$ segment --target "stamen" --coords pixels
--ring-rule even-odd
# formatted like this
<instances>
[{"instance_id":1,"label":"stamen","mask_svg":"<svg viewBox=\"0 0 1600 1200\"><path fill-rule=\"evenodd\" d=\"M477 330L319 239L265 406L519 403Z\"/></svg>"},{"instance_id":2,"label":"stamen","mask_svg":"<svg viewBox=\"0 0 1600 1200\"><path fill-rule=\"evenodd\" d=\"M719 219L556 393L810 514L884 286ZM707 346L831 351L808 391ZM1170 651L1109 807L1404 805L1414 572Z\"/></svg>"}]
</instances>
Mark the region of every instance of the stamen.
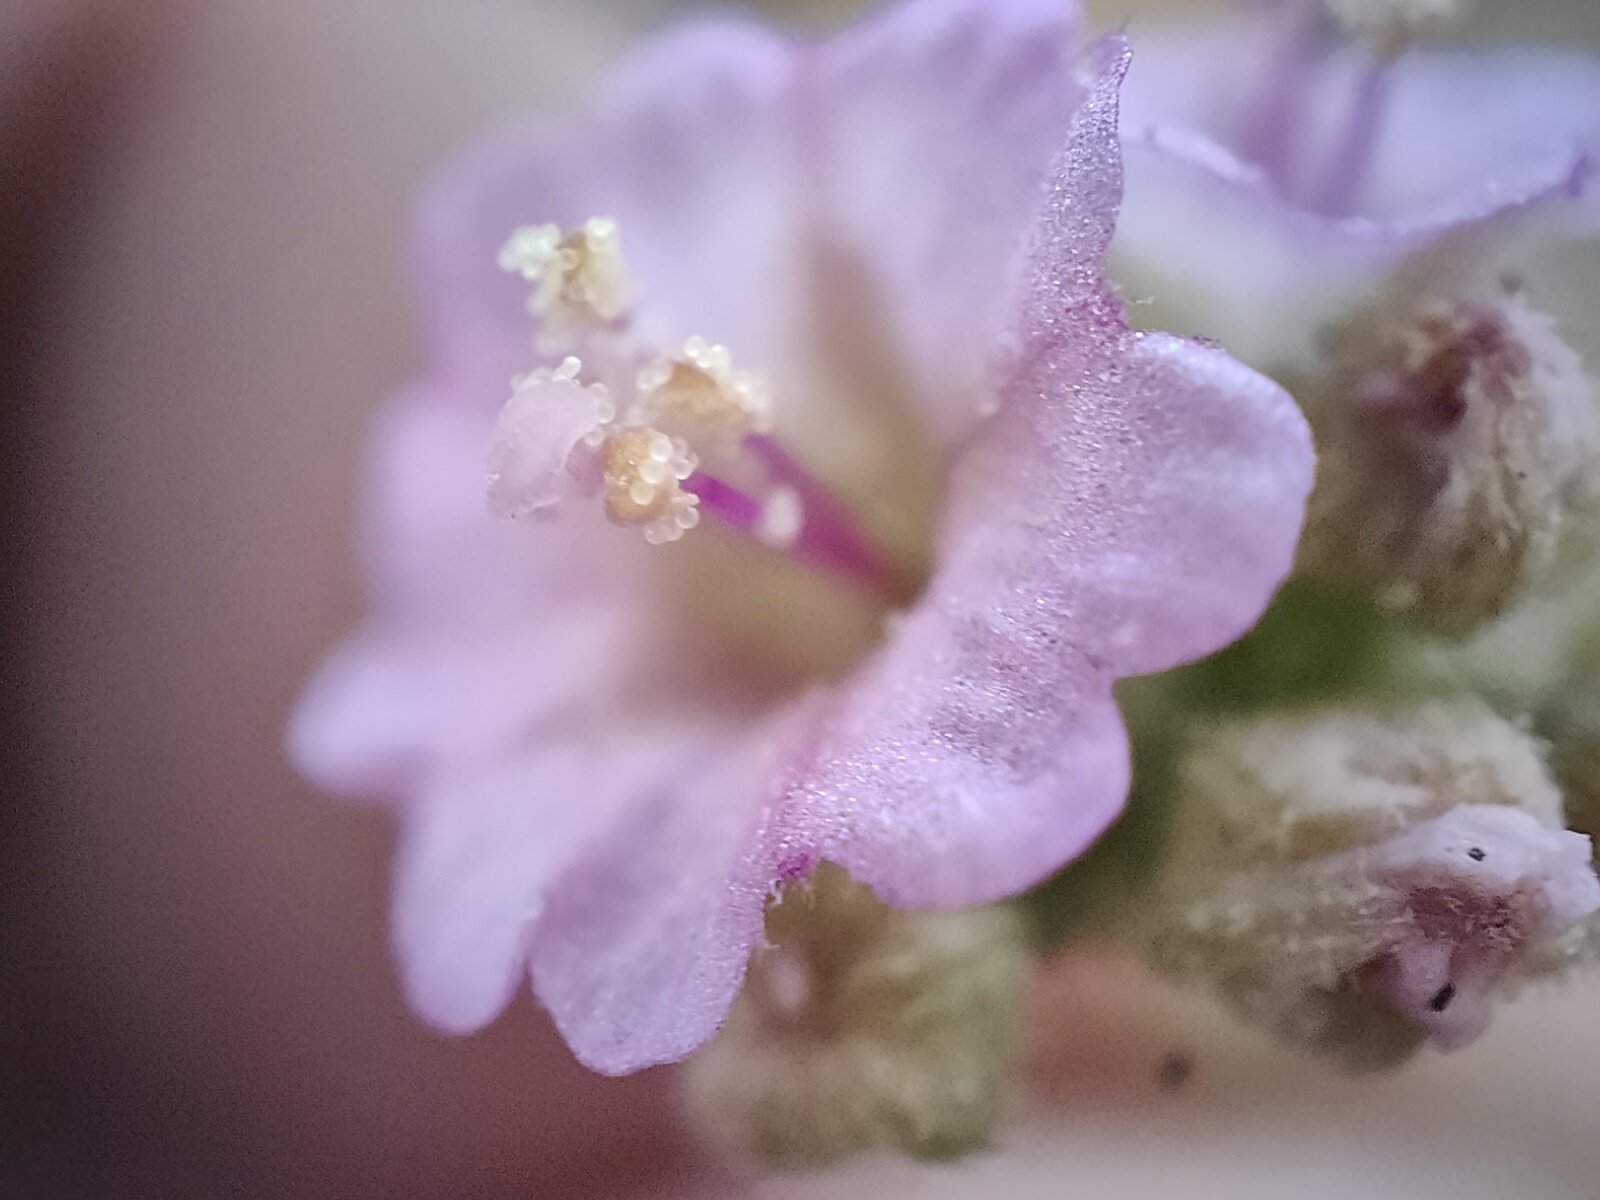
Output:
<instances>
[{"instance_id":1,"label":"stamen","mask_svg":"<svg viewBox=\"0 0 1600 1200\"><path fill-rule=\"evenodd\" d=\"M1352 100L1344 130L1318 192L1318 210L1330 216L1349 216L1356 210L1357 202L1366 184L1388 107L1393 55L1381 54L1365 66Z\"/></svg>"},{"instance_id":2,"label":"stamen","mask_svg":"<svg viewBox=\"0 0 1600 1200\"><path fill-rule=\"evenodd\" d=\"M609 218L593 217L580 228L564 235L556 224L518 228L500 252L498 263L503 270L515 272L536 285L528 301L528 312L548 324L578 327L604 326L626 314L631 304L629 281L622 257L617 223Z\"/></svg>"},{"instance_id":3,"label":"stamen","mask_svg":"<svg viewBox=\"0 0 1600 1200\"><path fill-rule=\"evenodd\" d=\"M640 372L636 381L639 395L634 418L681 437L705 451L733 450L747 434L770 429L770 401L763 383L754 373L733 368L731 353L725 346L708 344L703 338L692 337L685 343L681 357L656 359Z\"/></svg>"},{"instance_id":4,"label":"stamen","mask_svg":"<svg viewBox=\"0 0 1600 1200\"><path fill-rule=\"evenodd\" d=\"M619 525L643 527L646 540L654 544L675 541L699 522L698 497L680 486L695 471L696 461L683 441L651 428L630 426L608 434L601 449L603 473L603 498L607 518Z\"/></svg>"},{"instance_id":5,"label":"stamen","mask_svg":"<svg viewBox=\"0 0 1600 1200\"><path fill-rule=\"evenodd\" d=\"M756 436L746 444L768 462L783 462L785 469L761 499L718 477L699 470L685 481L684 487L698 496L704 510L717 516L723 523L824 572L849 581L881 597L889 605L897 607L911 599L911 591L899 573L873 549L849 513L824 488L770 440Z\"/></svg>"},{"instance_id":6,"label":"stamen","mask_svg":"<svg viewBox=\"0 0 1600 1200\"><path fill-rule=\"evenodd\" d=\"M618 323L631 304L615 221L595 217L568 235L554 224L518 228L500 252L498 264L535 284L527 308L540 321L539 351L566 355L559 365L513 379L514 395L502 412L490 458L490 505L507 516L553 507L573 481L600 495L606 516L614 524L641 528L651 544L677 541L700 521L703 508L752 538L819 569L855 582L895 606L909 599L912 591L901 573L875 551L845 506L769 437L772 403L759 376L735 367L728 347L691 336L678 354L645 358ZM586 363L567 351L580 348L599 378L631 396L618 407L605 383L580 381ZM715 474L698 468L705 458Z\"/></svg>"}]
</instances>

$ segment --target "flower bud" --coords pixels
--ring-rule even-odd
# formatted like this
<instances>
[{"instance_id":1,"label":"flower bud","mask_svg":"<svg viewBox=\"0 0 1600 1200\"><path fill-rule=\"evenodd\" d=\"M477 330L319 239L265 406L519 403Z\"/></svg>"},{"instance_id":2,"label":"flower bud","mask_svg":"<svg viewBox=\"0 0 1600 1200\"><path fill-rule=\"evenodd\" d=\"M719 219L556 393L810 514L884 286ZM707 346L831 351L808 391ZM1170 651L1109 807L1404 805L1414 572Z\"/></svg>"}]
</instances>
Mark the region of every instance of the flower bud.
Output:
<instances>
[{"instance_id":1,"label":"flower bud","mask_svg":"<svg viewBox=\"0 0 1600 1200\"><path fill-rule=\"evenodd\" d=\"M1352 35L1406 36L1420 30L1445 24L1463 17L1470 4L1470 0L1324 0L1325 7L1341 28Z\"/></svg>"},{"instance_id":2,"label":"flower bud","mask_svg":"<svg viewBox=\"0 0 1600 1200\"><path fill-rule=\"evenodd\" d=\"M819 1166L874 1149L889 1149L932 1160L952 1157L983 1146L1003 1111L1014 1077L1019 996L1031 965L1021 920L1008 908L908 913L891 910L841 869L825 863L808 882L790 886L767 910L768 945L755 952L741 993L720 1033L687 1064L685 1082L691 1113L715 1140L768 1166L792 1168Z\"/></svg>"},{"instance_id":3,"label":"flower bud","mask_svg":"<svg viewBox=\"0 0 1600 1200\"><path fill-rule=\"evenodd\" d=\"M1427 1040L1448 1051L1466 1045L1483 1030L1493 1000L1569 965L1582 924L1600 905L1600 886L1590 865L1590 840L1563 827L1560 801L1536 740L1475 700L1428 701L1407 709L1331 709L1244 719L1214 727L1197 740L1179 769L1178 808L1143 933L1159 967L1210 983L1246 1018L1264 1024L1290 1044L1327 1053L1354 1069L1398 1063Z\"/></svg>"},{"instance_id":4,"label":"flower bud","mask_svg":"<svg viewBox=\"0 0 1600 1200\"><path fill-rule=\"evenodd\" d=\"M1380 606L1437 632L1463 634L1495 617L1551 572L1569 517L1593 508L1600 443L1592 390L1576 353L1556 335L1551 319L1529 308L1519 295L1469 301L1431 296L1388 302L1361 313L1329 335L1327 373L1301 392L1320 447L1319 476L1300 549L1300 568L1327 583L1368 595Z\"/></svg>"}]
</instances>

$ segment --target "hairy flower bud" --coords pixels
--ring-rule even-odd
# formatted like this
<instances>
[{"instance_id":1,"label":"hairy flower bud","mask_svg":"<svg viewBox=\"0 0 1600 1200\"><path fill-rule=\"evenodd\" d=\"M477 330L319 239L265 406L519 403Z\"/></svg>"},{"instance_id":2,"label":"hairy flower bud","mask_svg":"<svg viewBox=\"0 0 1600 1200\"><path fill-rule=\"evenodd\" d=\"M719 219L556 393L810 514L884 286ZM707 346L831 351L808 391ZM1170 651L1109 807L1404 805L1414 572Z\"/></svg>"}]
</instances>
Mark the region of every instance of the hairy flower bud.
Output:
<instances>
[{"instance_id":1,"label":"hairy flower bud","mask_svg":"<svg viewBox=\"0 0 1600 1200\"><path fill-rule=\"evenodd\" d=\"M1328 371L1301 392L1319 442L1320 470L1299 555L1301 569L1332 584L1365 593L1382 607L1438 632L1462 634L1497 616L1551 571L1570 515L1594 505L1595 464L1600 453L1593 394L1576 353L1555 334L1552 320L1512 295L1478 301L1430 296L1373 306L1334 331L1327 341Z\"/></svg>"},{"instance_id":2,"label":"hairy flower bud","mask_svg":"<svg viewBox=\"0 0 1600 1200\"><path fill-rule=\"evenodd\" d=\"M1333 709L1246 719L1216 726L1196 742L1179 771L1179 807L1144 932L1159 967L1212 984L1238 1011L1293 1044L1331 1054L1353 1069L1391 1065L1429 1040L1446 1051L1468 1044L1486 1027L1492 1000L1566 966L1582 922L1600 906L1588 839L1563 828L1560 797L1545 768L1539 742L1477 702L1466 699L1391 710Z\"/></svg>"},{"instance_id":3,"label":"hairy flower bud","mask_svg":"<svg viewBox=\"0 0 1600 1200\"><path fill-rule=\"evenodd\" d=\"M920 1158L948 1158L984 1145L1004 1109L1014 1073L1019 994L1028 974L1029 957L1020 920L1009 908L907 913L891 910L838 868L825 863L808 882L790 886L767 910L769 946L756 950L742 992L721 1032L687 1064L686 1086L692 1112L709 1134L741 1155L778 1167L814 1167L874 1149L895 1149Z\"/></svg>"}]
</instances>

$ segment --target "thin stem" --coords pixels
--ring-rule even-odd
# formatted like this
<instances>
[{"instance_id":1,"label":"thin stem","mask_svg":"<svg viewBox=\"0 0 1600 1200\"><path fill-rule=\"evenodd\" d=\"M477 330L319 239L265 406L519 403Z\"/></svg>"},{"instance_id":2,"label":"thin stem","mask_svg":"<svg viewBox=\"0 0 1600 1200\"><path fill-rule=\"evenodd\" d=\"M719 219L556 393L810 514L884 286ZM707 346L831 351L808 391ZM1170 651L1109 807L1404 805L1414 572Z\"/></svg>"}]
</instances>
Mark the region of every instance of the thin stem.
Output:
<instances>
[{"instance_id":1,"label":"thin stem","mask_svg":"<svg viewBox=\"0 0 1600 1200\"><path fill-rule=\"evenodd\" d=\"M1258 166L1279 190L1287 193L1292 187L1294 143L1303 126L1308 83L1318 57L1319 26L1316 6L1308 3L1288 3L1283 6L1278 48L1270 55L1268 72L1257 99L1247 108L1243 127L1239 132L1237 147L1242 159Z\"/></svg>"},{"instance_id":2,"label":"thin stem","mask_svg":"<svg viewBox=\"0 0 1600 1200\"><path fill-rule=\"evenodd\" d=\"M1368 64L1357 85L1343 136L1337 145L1321 187L1316 192L1317 208L1326 215L1340 217L1352 214L1366 182L1388 103L1391 75L1389 70L1393 58L1380 54Z\"/></svg>"}]
</instances>

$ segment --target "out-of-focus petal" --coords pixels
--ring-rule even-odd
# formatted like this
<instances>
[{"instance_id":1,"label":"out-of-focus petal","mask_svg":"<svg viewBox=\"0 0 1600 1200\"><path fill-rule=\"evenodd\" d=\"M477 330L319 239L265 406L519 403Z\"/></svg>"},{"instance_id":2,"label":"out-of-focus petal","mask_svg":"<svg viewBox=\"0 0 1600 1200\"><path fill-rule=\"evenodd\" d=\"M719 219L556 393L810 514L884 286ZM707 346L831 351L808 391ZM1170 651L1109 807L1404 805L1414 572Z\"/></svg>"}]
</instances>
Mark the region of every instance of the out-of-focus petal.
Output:
<instances>
[{"instance_id":1,"label":"out-of-focus petal","mask_svg":"<svg viewBox=\"0 0 1600 1200\"><path fill-rule=\"evenodd\" d=\"M583 708L613 680L613 647L625 642L634 614L623 605L598 599L593 606L575 606L546 628L531 620L456 631L388 626L369 627L335 651L309 685L292 717L288 739L290 756L299 769L325 789L348 797L363 798L400 791L444 762L481 762L560 713Z\"/></svg>"},{"instance_id":2,"label":"out-of-focus petal","mask_svg":"<svg viewBox=\"0 0 1600 1200\"><path fill-rule=\"evenodd\" d=\"M1488 208L1534 191L1562 163L1600 154L1600 66L1589 56L1549 48L1412 48L1383 69L1382 103L1369 164L1350 210L1375 220L1414 224L1434 209ZM1267 171L1296 206L1316 212L1316 190L1349 128L1354 98L1373 61L1365 45L1319 46L1316 35L1271 14L1144 35L1124 92L1124 134L1138 141L1154 128L1186 128ZM1288 122L1286 145L1276 146L1263 136L1263 121ZM1587 189L1592 225L1600 195L1591 185Z\"/></svg>"},{"instance_id":3,"label":"out-of-focus petal","mask_svg":"<svg viewBox=\"0 0 1600 1200\"><path fill-rule=\"evenodd\" d=\"M408 806L395 867L392 933L396 955L411 1003L428 1021L449 1032L471 1032L496 1017L521 983L530 947L550 889L598 841L643 800L659 780L681 767L690 748L697 745L696 730L685 723L636 721L620 713L607 727L577 732L561 729L482 767L455 767L423 788Z\"/></svg>"},{"instance_id":4,"label":"out-of-focus petal","mask_svg":"<svg viewBox=\"0 0 1600 1200\"><path fill-rule=\"evenodd\" d=\"M504 521L489 514L484 495L484 462L491 430L484 415L454 403L431 387L418 387L398 398L380 418L370 450L365 547L373 592L366 626L326 661L297 706L289 727L289 755L313 780L339 794L365 796L391 789L440 761L480 759L559 709L585 709L627 670L643 678L642 660L627 653L639 636L641 591L636 582L649 550L579 511L552 522Z\"/></svg>"},{"instance_id":5,"label":"out-of-focus petal","mask_svg":"<svg viewBox=\"0 0 1600 1200\"><path fill-rule=\"evenodd\" d=\"M1073 0L935 0L894 9L825 47L817 76L819 118L827 154L827 173L816 182L822 208L833 220L821 233L846 241L868 266L921 407L946 439L974 425L988 399L992 349L1005 324L1020 264L1020 237L1041 205L1040 187L1084 90L1074 71L1079 13Z\"/></svg>"},{"instance_id":6,"label":"out-of-focus petal","mask_svg":"<svg viewBox=\"0 0 1600 1200\"><path fill-rule=\"evenodd\" d=\"M1581 226L1593 231L1600 223L1600 66L1592 56L1532 47L1420 51L1406 56L1394 65L1386 117L1361 211L1384 220L1435 207L1454 195L1478 196L1485 205L1497 195L1510 203L1581 159L1589 166L1573 178L1572 191L1583 195Z\"/></svg>"},{"instance_id":7,"label":"out-of-focus petal","mask_svg":"<svg viewBox=\"0 0 1600 1200\"><path fill-rule=\"evenodd\" d=\"M416 251L419 285L433 341L435 375L494 406L505 401L505 379L527 367L530 353L524 282L497 269L497 252L513 229L536 222L575 227L591 216L615 217L649 336L667 342L697 335L738 347L742 362L763 370L778 359L791 315L801 164L795 117L794 52L781 41L751 26L710 23L660 39L621 67L587 119L561 138L533 129L510 129L443 170L421 205Z\"/></svg>"},{"instance_id":8,"label":"out-of-focus petal","mask_svg":"<svg viewBox=\"0 0 1600 1200\"><path fill-rule=\"evenodd\" d=\"M1276 21L1254 21L1143 39L1123 97L1128 189L1113 252L1117 277L1142 306L1139 321L1214 336L1247 362L1282 363L1303 360L1315 330L1418 251L1474 241L1479 259L1491 257L1525 229L1585 228L1600 222L1600 190L1593 181L1600 144L1600 67L1578 56L1546 51L1411 51L1390 66L1373 153L1345 217L1320 212L1314 194L1344 135L1363 60L1357 51L1297 56L1297 32ZM1275 114L1293 134L1275 153L1283 161L1261 162L1261 122ZM1273 80L1291 67L1288 82Z\"/></svg>"},{"instance_id":9,"label":"out-of-focus petal","mask_svg":"<svg viewBox=\"0 0 1600 1200\"><path fill-rule=\"evenodd\" d=\"M1446 241L1475 242L1492 256L1530 225L1556 216L1590 176L1589 159L1573 152L1547 156L1511 180L1445 199L1432 208L1383 222L1366 216L1333 219L1303 210L1276 190L1261 172L1202 135L1175 127L1158 127L1124 137L1129 184L1113 249L1117 278L1140 304L1140 323L1177 326L1218 339L1243 360L1268 363L1299 360L1310 351L1315 332L1406 259Z\"/></svg>"},{"instance_id":10,"label":"out-of-focus petal","mask_svg":"<svg viewBox=\"0 0 1600 1200\"><path fill-rule=\"evenodd\" d=\"M797 709L757 729L706 725L698 739L686 739L677 771L661 772L610 836L600 843L549 893L531 960L534 989L578 1057L593 1069L615 1075L682 1058L709 1038L723 1019L743 977L749 952L761 939L764 904L780 874L760 832L775 769L773 754L787 745L777 728L802 726L805 713Z\"/></svg>"},{"instance_id":11,"label":"out-of-focus petal","mask_svg":"<svg viewBox=\"0 0 1600 1200\"><path fill-rule=\"evenodd\" d=\"M366 474L362 537L373 616L400 621L466 627L513 619L536 619L542 607L561 615L581 598L626 594L651 565L643 547L628 539L602 536L611 530L595 510L575 503L558 521L510 521L492 515L485 494L485 469L494 429L492 413L461 406L453 390L431 384L411 389L394 400L376 423Z\"/></svg>"}]
</instances>

